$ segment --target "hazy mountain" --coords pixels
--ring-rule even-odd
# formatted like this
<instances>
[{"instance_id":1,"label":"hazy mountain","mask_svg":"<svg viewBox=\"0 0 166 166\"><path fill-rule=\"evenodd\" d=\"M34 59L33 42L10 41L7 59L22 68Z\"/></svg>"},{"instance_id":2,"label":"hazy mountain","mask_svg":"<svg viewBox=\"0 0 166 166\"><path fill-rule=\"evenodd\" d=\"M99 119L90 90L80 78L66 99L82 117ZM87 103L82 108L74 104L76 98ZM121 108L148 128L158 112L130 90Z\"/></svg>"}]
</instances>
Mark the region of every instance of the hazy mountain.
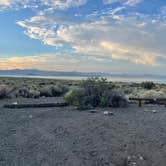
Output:
<instances>
[{"instance_id":1,"label":"hazy mountain","mask_svg":"<svg viewBox=\"0 0 166 166\"><path fill-rule=\"evenodd\" d=\"M18 69L13 69L15 70L0 70L0 75L3 76L12 76L10 75L17 76L70 76L87 77L96 77L94 76L101 77L110 77L108 76L117 77L138 77L161 78L166 78L166 75L148 74L132 74L124 73L116 74L112 73L96 72L81 72L73 71L69 72L65 71L48 71L33 69L22 70Z\"/></svg>"},{"instance_id":2,"label":"hazy mountain","mask_svg":"<svg viewBox=\"0 0 166 166\"><path fill-rule=\"evenodd\" d=\"M73 71L69 72L63 71L46 71L33 69L27 70L22 70L17 69L13 70L0 70L0 75L14 75L25 76L23 75L32 76L78 76L85 77L100 76L109 76L109 74L108 73L96 72L79 72Z\"/></svg>"}]
</instances>

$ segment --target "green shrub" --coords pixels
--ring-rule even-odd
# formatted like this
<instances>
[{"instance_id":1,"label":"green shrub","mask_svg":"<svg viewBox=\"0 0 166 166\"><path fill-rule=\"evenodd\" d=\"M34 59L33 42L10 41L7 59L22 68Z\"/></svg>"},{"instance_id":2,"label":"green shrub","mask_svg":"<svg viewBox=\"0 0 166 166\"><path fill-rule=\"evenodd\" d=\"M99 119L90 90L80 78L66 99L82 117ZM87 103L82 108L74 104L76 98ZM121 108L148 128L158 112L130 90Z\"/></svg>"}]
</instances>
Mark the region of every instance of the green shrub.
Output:
<instances>
[{"instance_id":1,"label":"green shrub","mask_svg":"<svg viewBox=\"0 0 166 166\"><path fill-rule=\"evenodd\" d=\"M166 98L166 91L164 91L164 89L159 90L155 90L151 89L153 90L147 90L143 89L139 90L137 89L133 91L129 96L129 97L144 98Z\"/></svg>"},{"instance_id":2,"label":"green shrub","mask_svg":"<svg viewBox=\"0 0 166 166\"><path fill-rule=\"evenodd\" d=\"M29 98L39 98L40 96L40 92L37 90L29 90L29 92L27 96Z\"/></svg>"},{"instance_id":3,"label":"green shrub","mask_svg":"<svg viewBox=\"0 0 166 166\"><path fill-rule=\"evenodd\" d=\"M40 94L41 96L50 97L55 97L60 96L64 94L68 91L68 88L66 86L60 85L49 85L42 87L40 90Z\"/></svg>"},{"instance_id":4,"label":"green shrub","mask_svg":"<svg viewBox=\"0 0 166 166\"><path fill-rule=\"evenodd\" d=\"M15 94L16 97L33 98L39 98L40 96L40 92L38 90L34 90L27 87L22 87L18 89Z\"/></svg>"},{"instance_id":5,"label":"green shrub","mask_svg":"<svg viewBox=\"0 0 166 166\"><path fill-rule=\"evenodd\" d=\"M149 90L147 92L146 90L143 94L142 92L142 97L147 98L165 98L166 97L166 93L162 92L164 91Z\"/></svg>"},{"instance_id":6,"label":"green shrub","mask_svg":"<svg viewBox=\"0 0 166 166\"><path fill-rule=\"evenodd\" d=\"M141 87L143 87L145 89L149 89L149 90L155 87L155 84L154 83L150 81L145 81L147 82L143 82L141 83Z\"/></svg>"},{"instance_id":7,"label":"green shrub","mask_svg":"<svg viewBox=\"0 0 166 166\"><path fill-rule=\"evenodd\" d=\"M10 91L8 86L4 84L1 84L0 87L0 99L2 99L8 97L9 91Z\"/></svg>"},{"instance_id":8,"label":"green shrub","mask_svg":"<svg viewBox=\"0 0 166 166\"><path fill-rule=\"evenodd\" d=\"M101 98L101 103L99 104L103 107L126 107L128 103L127 97L122 93L118 91L112 90L108 90L110 91L105 91L103 94Z\"/></svg>"},{"instance_id":9,"label":"green shrub","mask_svg":"<svg viewBox=\"0 0 166 166\"><path fill-rule=\"evenodd\" d=\"M54 97L59 96L60 96L64 94L68 91L68 88L66 86L60 85L59 84L57 85L52 86L51 90L52 92L52 96L56 96Z\"/></svg>"},{"instance_id":10,"label":"green shrub","mask_svg":"<svg viewBox=\"0 0 166 166\"><path fill-rule=\"evenodd\" d=\"M82 88L79 89L79 88L71 90L65 95L65 101L70 104L75 106L79 109L82 110L86 109L90 109L92 106L88 104L88 100L85 96L85 90Z\"/></svg>"},{"instance_id":11,"label":"green shrub","mask_svg":"<svg viewBox=\"0 0 166 166\"><path fill-rule=\"evenodd\" d=\"M17 90L15 95L17 96L15 97L28 97L29 89L26 87L22 87Z\"/></svg>"},{"instance_id":12,"label":"green shrub","mask_svg":"<svg viewBox=\"0 0 166 166\"><path fill-rule=\"evenodd\" d=\"M51 86L45 86L41 88L40 88L39 92L40 90L40 96L49 97L53 96L52 95L52 91L50 87Z\"/></svg>"},{"instance_id":13,"label":"green shrub","mask_svg":"<svg viewBox=\"0 0 166 166\"><path fill-rule=\"evenodd\" d=\"M85 80L80 83L79 88L72 90L68 93L67 94L65 97L66 102L67 102L72 105L77 106L78 109L85 109L99 107L109 107L107 106L114 107L118 107L122 106L122 102L127 103L127 101L124 96L125 95L118 93L120 92L113 91L114 86L113 85L112 83L106 81L106 79L100 78L102 79L96 78L90 78L86 80ZM123 106L125 105L124 103Z\"/></svg>"}]
</instances>

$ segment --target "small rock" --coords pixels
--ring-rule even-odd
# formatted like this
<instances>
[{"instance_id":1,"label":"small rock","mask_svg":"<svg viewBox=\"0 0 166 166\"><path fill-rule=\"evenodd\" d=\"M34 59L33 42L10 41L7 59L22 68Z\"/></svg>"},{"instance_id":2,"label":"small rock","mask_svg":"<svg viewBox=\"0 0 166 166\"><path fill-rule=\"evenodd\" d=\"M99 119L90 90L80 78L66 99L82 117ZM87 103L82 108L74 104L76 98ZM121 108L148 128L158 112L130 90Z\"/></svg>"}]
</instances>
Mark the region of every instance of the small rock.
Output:
<instances>
[{"instance_id":1,"label":"small rock","mask_svg":"<svg viewBox=\"0 0 166 166\"><path fill-rule=\"evenodd\" d=\"M134 155L131 157L134 159L137 157Z\"/></svg>"},{"instance_id":2,"label":"small rock","mask_svg":"<svg viewBox=\"0 0 166 166\"><path fill-rule=\"evenodd\" d=\"M91 151L89 152L90 156L94 157L97 156L97 151L93 150L95 151Z\"/></svg>"},{"instance_id":3,"label":"small rock","mask_svg":"<svg viewBox=\"0 0 166 166\"><path fill-rule=\"evenodd\" d=\"M94 110L90 110L90 113L96 113L98 111Z\"/></svg>"},{"instance_id":4,"label":"small rock","mask_svg":"<svg viewBox=\"0 0 166 166\"><path fill-rule=\"evenodd\" d=\"M109 115L114 115L114 113L113 112L109 112Z\"/></svg>"},{"instance_id":5,"label":"small rock","mask_svg":"<svg viewBox=\"0 0 166 166\"><path fill-rule=\"evenodd\" d=\"M29 118L32 118L32 115L29 115Z\"/></svg>"},{"instance_id":6,"label":"small rock","mask_svg":"<svg viewBox=\"0 0 166 166\"><path fill-rule=\"evenodd\" d=\"M128 156L127 159L127 161L130 161L131 160L131 156Z\"/></svg>"},{"instance_id":7,"label":"small rock","mask_svg":"<svg viewBox=\"0 0 166 166\"><path fill-rule=\"evenodd\" d=\"M110 113L107 111L102 112L105 114L103 115L108 115Z\"/></svg>"},{"instance_id":8,"label":"small rock","mask_svg":"<svg viewBox=\"0 0 166 166\"><path fill-rule=\"evenodd\" d=\"M157 113L157 111L156 110L152 110L152 113Z\"/></svg>"},{"instance_id":9,"label":"small rock","mask_svg":"<svg viewBox=\"0 0 166 166\"><path fill-rule=\"evenodd\" d=\"M139 159L142 161L145 159L141 156L139 156Z\"/></svg>"},{"instance_id":10,"label":"small rock","mask_svg":"<svg viewBox=\"0 0 166 166\"><path fill-rule=\"evenodd\" d=\"M12 103L13 105L17 105L19 103L17 101Z\"/></svg>"},{"instance_id":11,"label":"small rock","mask_svg":"<svg viewBox=\"0 0 166 166\"><path fill-rule=\"evenodd\" d=\"M114 115L114 113L113 112L105 111L104 110L104 115Z\"/></svg>"},{"instance_id":12,"label":"small rock","mask_svg":"<svg viewBox=\"0 0 166 166\"><path fill-rule=\"evenodd\" d=\"M132 162L131 164L132 166L136 166L137 165L136 162Z\"/></svg>"}]
</instances>

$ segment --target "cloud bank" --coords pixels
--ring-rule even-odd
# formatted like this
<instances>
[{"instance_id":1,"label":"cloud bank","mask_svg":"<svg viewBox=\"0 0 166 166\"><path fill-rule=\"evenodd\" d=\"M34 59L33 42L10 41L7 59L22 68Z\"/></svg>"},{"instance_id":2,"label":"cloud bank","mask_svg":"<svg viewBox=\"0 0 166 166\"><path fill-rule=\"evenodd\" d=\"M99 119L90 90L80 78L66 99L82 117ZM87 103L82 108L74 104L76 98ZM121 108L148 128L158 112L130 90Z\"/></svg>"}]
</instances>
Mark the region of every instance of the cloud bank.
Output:
<instances>
[{"instance_id":1,"label":"cloud bank","mask_svg":"<svg viewBox=\"0 0 166 166\"><path fill-rule=\"evenodd\" d=\"M122 3L124 5L134 6L144 1L142 0L103 0L103 3L106 4L120 3Z\"/></svg>"},{"instance_id":2,"label":"cloud bank","mask_svg":"<svg viewBox=\"0 0 166 166\"><path fill-rule=\"evenodd\" d=\"M0 0L0 10L4 10L13 8L14 10L14 8L18 10L18 9L25 8L39 8L41 7L46 8L44 7L55 9L67 9L73 7L77 7L82 5L86 3L87 0Z\"/></svg>"},{"instance_id":3,"label":"cloud bank","mask_svg":"<svg viewBox=\"0 0 166 166\"><path fill-rule=\"evenodd\" d=\"M90 0L43 0L33 1L27 0L23 1L17 0L10 0L2 1L0 0L0 9L5 10L16 6L22 8L32 8L34 7L38 9L36 13L33 17L18 21L17 24L24 29L24 34L30 38L40 40L43 44L62 49L66 46L71 49L74 56L72 60L77 58L76 62L83 57L88 60L98 62L106 62L119 61L120 64L125 63L137 64L154 67L162 65L162 63L166 61L166 51L165 47L166 39L166 32L165 5L160 9L158 13L151 14L147 13L141 13L137 11L137 7L146 0L100 0L103 4L103 10L93 11L87 13L81 12L84 14L77 13L73 13L69 15L67 13L70 8L78 8L87 4ZM18 66L17 62L21 65L22 61L27 57L19 58L14 57L14 58L0 61L1 66L5 65L1 62L12 61ZM28 61L33 58L28 58L27 61L34 65L38 66L38 61ZM44 56L45 59L49 65L50 56ZM43 55L39 60L43 63ZM113 8L112 4L117 4L117 6ZM23 65L29 68L28 63ZM58 56L62 57L65 55L62 54ZM71 59L70 55L68 59ZM51 55L55 58L56 56ZM67 57L66 52L65 57ZM44 61L45 65L46 61Z\"/></svg>"},{"instance_id":4,"label":"cloud bank","mask_svg":"<svg viewBox=\"0 0 166 166\"><path fill-rule=\"evenodd\" d=\"M152 19L145 15L131 15L127 16L121 15L115 15L105 16L92 21L88 20L79 24L72 22L66 23L55 19L49 16L39 15L27 20L18 22L18 26L19 25L26 29L25 34L34 39L38 39L51 46L55 46L60 47L67 44L71 46L78 55L85 55L94 56L101 59L106 56L110 59L129 61L137 64L152 65L158 65L165 57L166 59L165 52L166 54L165 47L163 44L164 40L166 43L166 27L164 22L157 20Z\"/></svg>"}]
</instances>

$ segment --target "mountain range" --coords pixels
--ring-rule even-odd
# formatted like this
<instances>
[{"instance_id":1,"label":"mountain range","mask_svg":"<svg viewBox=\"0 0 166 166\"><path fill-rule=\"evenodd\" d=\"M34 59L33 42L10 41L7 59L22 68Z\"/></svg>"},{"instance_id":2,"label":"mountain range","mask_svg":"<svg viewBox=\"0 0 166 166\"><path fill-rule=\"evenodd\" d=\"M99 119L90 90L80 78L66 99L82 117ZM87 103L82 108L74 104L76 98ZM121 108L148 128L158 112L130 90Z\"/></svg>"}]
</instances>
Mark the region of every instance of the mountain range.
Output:
<instances>
[{"instance_id":1,"label":"mountain range","mask_svg":"<svg viewBox=\"0 0 166 166\"><path fill-rule=\"evenodd\" d=\"M166 78L166 75L150 74L139 74L121 73L117 74L113 73L97 72L86 72L68 71L49 71L33 69L16 69L12 70L0 70L0 76L64 76L85 77L118 77L140 77L157 78Z\"/></svg>"}]
</instances>

